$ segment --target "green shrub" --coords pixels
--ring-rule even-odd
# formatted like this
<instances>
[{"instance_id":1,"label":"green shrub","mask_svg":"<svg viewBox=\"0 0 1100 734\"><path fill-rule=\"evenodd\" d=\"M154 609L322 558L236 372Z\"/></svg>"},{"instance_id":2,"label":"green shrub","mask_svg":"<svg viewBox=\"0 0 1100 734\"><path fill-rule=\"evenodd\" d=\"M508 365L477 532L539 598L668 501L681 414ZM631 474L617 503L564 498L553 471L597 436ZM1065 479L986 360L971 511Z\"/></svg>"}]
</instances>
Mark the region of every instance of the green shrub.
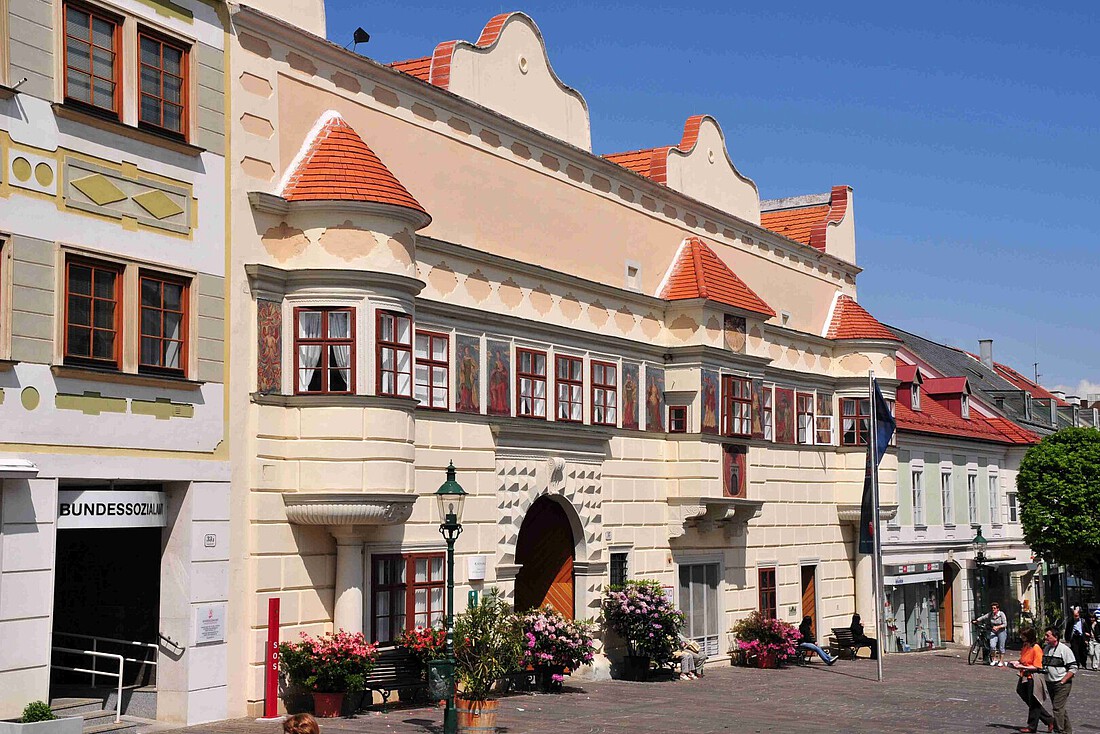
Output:
<instances>
[{"instance_id":1,"label":"green shrub","mask_svg":"<svg viewBox=\"0 0 1100 734\"><path fill-rule=\"evenodd\" d=\"M31 723L54 720L58 718L53 712L48 704L43 701L39 700L28 703L24 709L22 714L21 723Z\"/></svg>"},{"instance_id":2,"label":"green shrub","mask_svg":"<svg viewBox=\"0 0 1100 734\"><path fill-rule=\"evenodd\" d=\"M519 620L496 588L491 588L478 603L456 617L454 640L456 664L456 677L461 687L460 697L472 701L483 701L491 698L494 685L520 667L522 659L522 628Z\"/></svg>"}]
</instances>

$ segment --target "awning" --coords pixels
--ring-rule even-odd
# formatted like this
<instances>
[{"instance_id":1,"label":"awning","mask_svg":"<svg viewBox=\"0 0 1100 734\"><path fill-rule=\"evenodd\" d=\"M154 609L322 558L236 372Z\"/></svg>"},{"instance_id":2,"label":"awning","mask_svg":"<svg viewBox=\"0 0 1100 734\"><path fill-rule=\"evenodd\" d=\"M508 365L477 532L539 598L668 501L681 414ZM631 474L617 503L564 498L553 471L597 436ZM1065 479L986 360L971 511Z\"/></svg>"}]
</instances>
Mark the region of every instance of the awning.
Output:
<instances>
[{"instance_id":1,"label":"awning","mask_svg":"<svg viewBox=\"0 0 1100 734\"><path fill-rule=\"evenodd\" d=\"M16 479L35 478L38 474L38 468L33 462L24 459L8 458L4 458L0 457L0 479Z\"/></svg>"},{"instance_id":2,"label":"awning","mask_svg":"<svg viewBox=\"0 0 1100 734\"><path fill-rule=\"evenodd\" d=\"M1014 570L1028 570L1033 571L1037 569L1037 563L1016 559L996 559L992 560L987 560L984 564L985 567L991 567L1009 571Z\"/></svg>"},{"instance_id":3,"label":"awning","mask_svg":"<svg viewBox=\"0 0 1100 734\"><path fill-rule=\"evenodd\" d=\"M908 574L889 576L884 576L884 586L893 586L920 583L926 583L936 581L943 581L943 572L937 572Z\"/></svg>"}]
</instances>

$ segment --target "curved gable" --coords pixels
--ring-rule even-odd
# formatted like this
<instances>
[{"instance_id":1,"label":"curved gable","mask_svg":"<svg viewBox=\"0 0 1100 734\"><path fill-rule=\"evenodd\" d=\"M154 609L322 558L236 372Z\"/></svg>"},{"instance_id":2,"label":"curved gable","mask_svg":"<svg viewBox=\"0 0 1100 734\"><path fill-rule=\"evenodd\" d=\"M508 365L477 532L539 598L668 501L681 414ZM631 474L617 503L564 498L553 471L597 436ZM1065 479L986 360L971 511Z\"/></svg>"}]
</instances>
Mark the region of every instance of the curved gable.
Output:
<instances>
[{"instance_id":1,"label":"curved gable","mask_svg":"<svg viewBox=\"0 0 1100 734\"><path fill-rule=\"evenodd\" d=\"M854 207L851 186L833 186L830 194L830 205L828 215L814 226L811 231L809 244L814 247L855 265L855 240Z\"/></svg>"},{"instance_id":2,"label":"curved gable","mask_svg":"<svg viewBox=\"0 0 1100 734\"><path fill-rule=\"evenodd\" d=\"M668 150L665 182L668 186L693 198L755 224L760 224L760 197L755 183L737 170L729 155L723 132L715 119L708 115L696 115L687 120L680 144Z\"/></svg>"}]
</instances>

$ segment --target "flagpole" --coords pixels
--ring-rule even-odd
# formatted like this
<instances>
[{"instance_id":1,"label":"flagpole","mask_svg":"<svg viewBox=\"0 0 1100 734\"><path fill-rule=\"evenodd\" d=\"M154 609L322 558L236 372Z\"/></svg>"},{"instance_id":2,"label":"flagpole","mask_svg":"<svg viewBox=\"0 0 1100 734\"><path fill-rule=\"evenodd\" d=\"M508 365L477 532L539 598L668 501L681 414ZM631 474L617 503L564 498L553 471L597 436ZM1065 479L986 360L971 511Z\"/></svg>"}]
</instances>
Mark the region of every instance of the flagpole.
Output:
<instances>
[{"instance_id":1,"label":"flagpole","mask_svg":"<svg viewBox=\"0 0 1100 734\"><path fill-rule=\"evenodd\" d=\"M882 661L886 645L882 620L883 605L882 594L883 589L882 576L880 526L880 506L877 456L878 458L877 436L878 432L874 372L869 370L869 388L868 393L871 419L869 440L871 453L872 510L873 534L873 574L875 617L875 625L878 648L876 657L878 682L883 681Z\"/></svg>"}]
</instances>

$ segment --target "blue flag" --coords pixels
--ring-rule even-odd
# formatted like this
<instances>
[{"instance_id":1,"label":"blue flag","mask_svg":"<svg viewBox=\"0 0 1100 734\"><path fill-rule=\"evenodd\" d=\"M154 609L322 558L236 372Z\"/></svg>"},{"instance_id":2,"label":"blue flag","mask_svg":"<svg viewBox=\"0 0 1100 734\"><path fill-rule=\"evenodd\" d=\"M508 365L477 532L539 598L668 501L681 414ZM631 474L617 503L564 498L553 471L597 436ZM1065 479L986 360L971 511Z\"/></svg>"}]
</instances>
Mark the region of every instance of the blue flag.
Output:
<instances>
[{"instance_id":1,"label":"blue flag","mask_svg":"<svg viewBox=\"0 0 1100 734\"><path fill-rule=\"evenodd\" d=\"M874 541L878 523L874 507L873 482L877 475L877 470L896 428L896 421L891 413L890 409L878 386L877 380L873 380L872 417L868 430L874 430L875 435L874 446L875 451L873 457L871 444L869 441L865 469L865 476L860 517L859 554L874 554Z\"/></svg>"}]
</instances>

